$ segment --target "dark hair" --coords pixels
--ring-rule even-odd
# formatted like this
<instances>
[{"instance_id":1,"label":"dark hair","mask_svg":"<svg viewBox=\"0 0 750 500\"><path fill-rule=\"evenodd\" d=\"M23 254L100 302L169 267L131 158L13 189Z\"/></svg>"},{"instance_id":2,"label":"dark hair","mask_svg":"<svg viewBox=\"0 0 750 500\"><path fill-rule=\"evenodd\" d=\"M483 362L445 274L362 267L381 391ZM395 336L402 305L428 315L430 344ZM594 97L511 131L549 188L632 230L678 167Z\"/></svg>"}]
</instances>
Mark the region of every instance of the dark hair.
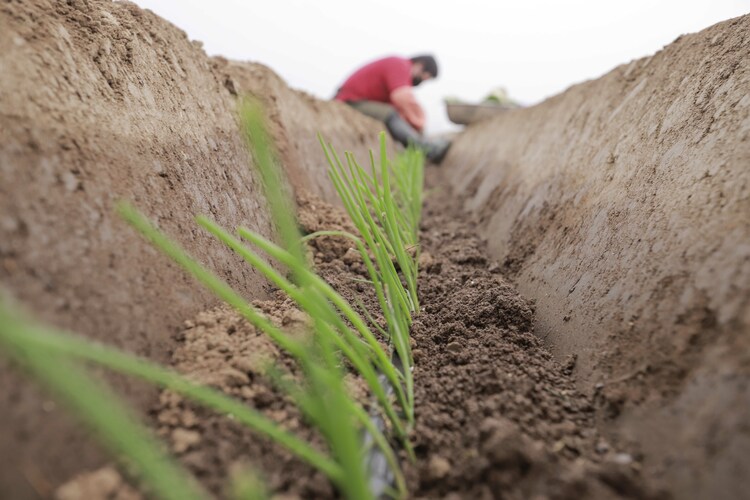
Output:
<instances>
[{"instance_id":1,"label":"dark hair","mask_svg":"<svg viewBox=\"0 0 750 500\"><path fill-rule=\"evenodd\" d=\"M409 58L414 63L421 63L425 71L431 74L435 79L438 75L438 67L437 63L435 59L432 55L419 55Z\"/></svg>"}]
</instances>

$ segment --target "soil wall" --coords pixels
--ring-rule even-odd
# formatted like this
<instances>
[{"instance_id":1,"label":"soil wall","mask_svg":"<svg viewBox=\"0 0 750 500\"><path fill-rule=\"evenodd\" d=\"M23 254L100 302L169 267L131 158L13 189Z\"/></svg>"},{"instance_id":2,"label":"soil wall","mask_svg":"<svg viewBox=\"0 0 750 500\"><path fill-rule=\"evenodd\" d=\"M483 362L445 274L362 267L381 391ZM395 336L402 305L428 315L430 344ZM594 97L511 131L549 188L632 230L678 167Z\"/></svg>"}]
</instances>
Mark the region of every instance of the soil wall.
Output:
<instances>
[{"instance_id":1,"label":"soil wall","mask_svg":"<svg viewBox=\"0 0 750 500\"><path fill-rule=\"evenodd\" d=\"M258 65L233 63L207 57L199 43L189 41L185 33L148 11L124 1L40 1L0 3L0 289L40 319L160 361L168 359L172 334L183 320L213 304L215 299L147 244L113 212L117 200L129 200L200 259L250 299L263 296L262 281L247 265L195 227L192 216L206 213L227 228L242 224L269 235L271 228L260 189L235 118L236 96L243 92L257 93L266 101L284 165L293 183L330 200L325 160L314 132L318 131L339 147L365 157L366 148L376 145L379 124L338 103L321 102L291 90L269 70ZM99 456L86 437L65 422L64 413L0 361L0 498L36 498L75 471L97 464ZM155 393L129 381L116 379L116 387L143 408Z\"/></svg>"},{"instance_id":2,"label":"soil wall","mask_svg":"<svg viewBox=\"0 0 750 500\"><path fill-rule=\"evenodd\" d=\"M443 166L447 179L472 213L492 252L526 296L537 300L537 332L559 356L578 355L577 374L582 386L598 391L601 404L620 438L641 444L651 471L681 498L738 498L750 489L741 456L750 453L749 413L750 403L750 51L750 16L743 16L678 39L653 56L622 65L597 80L582 83L532 108L516 110L470 127L457 138Z\"/></svg>"}]
</instances>

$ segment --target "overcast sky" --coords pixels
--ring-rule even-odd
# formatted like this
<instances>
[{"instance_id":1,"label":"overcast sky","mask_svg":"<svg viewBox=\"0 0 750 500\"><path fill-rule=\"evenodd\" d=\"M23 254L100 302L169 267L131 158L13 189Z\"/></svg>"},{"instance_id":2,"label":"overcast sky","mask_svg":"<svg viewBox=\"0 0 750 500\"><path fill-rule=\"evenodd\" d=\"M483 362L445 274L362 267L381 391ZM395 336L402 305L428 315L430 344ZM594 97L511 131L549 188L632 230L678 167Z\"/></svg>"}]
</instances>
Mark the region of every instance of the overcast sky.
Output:
<instances>
[{"instance_id":1,"label":"overcast sky","mask_svg":"<svg viewBox=\"0 0 750 500\"><path fill-rule=\"evenodd\" d=\"M201 40L208 54L264 63L281 75L291 86L328 99L337 87L358 65L384 55L413 55L426 52L434 53L440 66L440 78L420 85L416 93L428 113L428 134L450 129L442 99L451 95L467 100L480 100L495 87L504 86L515 99L530 106L576 83L600 76L620 64L654 53L681 34L698 31L715 23L750 12L750 0L632 0L615 2L603 0L526 0L514 2L468 0L440 3L434 0L385 0L362 2L351 0L272 0L264 2L245 0L134 0L138 5L148 8L186 31L191 40Z\"/></svg>"}]
</instances>

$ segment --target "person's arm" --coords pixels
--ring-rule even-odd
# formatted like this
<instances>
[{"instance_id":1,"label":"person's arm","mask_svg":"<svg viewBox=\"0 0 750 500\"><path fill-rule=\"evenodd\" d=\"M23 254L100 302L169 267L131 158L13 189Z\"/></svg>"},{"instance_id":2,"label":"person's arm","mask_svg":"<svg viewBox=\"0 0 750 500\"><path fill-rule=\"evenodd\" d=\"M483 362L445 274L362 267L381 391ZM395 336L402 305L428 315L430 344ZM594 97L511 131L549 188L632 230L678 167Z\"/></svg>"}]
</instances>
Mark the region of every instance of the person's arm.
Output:
<instances>
[{"instance_id":1,"label":"person's arm","mask_svg":"<svg viewBox=\"0 0 750 500\"><path fill-rule=\"evenodd\" d=\"M422 108L417 101L411 86L400 86L392 91L390 95L390 100L399 113L416 129L421 132L425 124L425 114Z\"/></svg>"}]
</instances>

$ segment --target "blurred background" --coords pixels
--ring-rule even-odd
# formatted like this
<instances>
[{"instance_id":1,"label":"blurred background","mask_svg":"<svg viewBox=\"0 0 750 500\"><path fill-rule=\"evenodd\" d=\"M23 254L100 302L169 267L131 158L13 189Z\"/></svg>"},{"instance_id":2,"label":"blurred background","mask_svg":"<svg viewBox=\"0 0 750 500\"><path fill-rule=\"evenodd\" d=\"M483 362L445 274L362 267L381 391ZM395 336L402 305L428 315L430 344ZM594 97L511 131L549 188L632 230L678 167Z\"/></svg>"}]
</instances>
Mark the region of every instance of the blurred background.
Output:
<instances>
[{"instance_id":1,"label":"blurred background","mask_svg":"<svg viewBox=\"0 0 750 500\"><path fill-rule=\"evenodd\" d=\"M385 55L413 56L422 53L434 53L440 66L440 78L417 87L417 96L428 114L427 134L442 133L457 127L448 121L442 99L450 97L479 102L496 87L506 87L511 98L530 106L576 83L600 76L618 65L654 53L683 33L695 32L712 24L750 12L750 0L634 0L617 2L586 0L531 0L512 2L485 2L470 0L440 4L434 1L381 0L377 2L280 0L259 3L239 0L135 0L139 6L150 9L186 31L190 39L202 41L207 54L267 64L291 86L327 100L350 73L364 63Z\"/></svg>"}]
</instances>

